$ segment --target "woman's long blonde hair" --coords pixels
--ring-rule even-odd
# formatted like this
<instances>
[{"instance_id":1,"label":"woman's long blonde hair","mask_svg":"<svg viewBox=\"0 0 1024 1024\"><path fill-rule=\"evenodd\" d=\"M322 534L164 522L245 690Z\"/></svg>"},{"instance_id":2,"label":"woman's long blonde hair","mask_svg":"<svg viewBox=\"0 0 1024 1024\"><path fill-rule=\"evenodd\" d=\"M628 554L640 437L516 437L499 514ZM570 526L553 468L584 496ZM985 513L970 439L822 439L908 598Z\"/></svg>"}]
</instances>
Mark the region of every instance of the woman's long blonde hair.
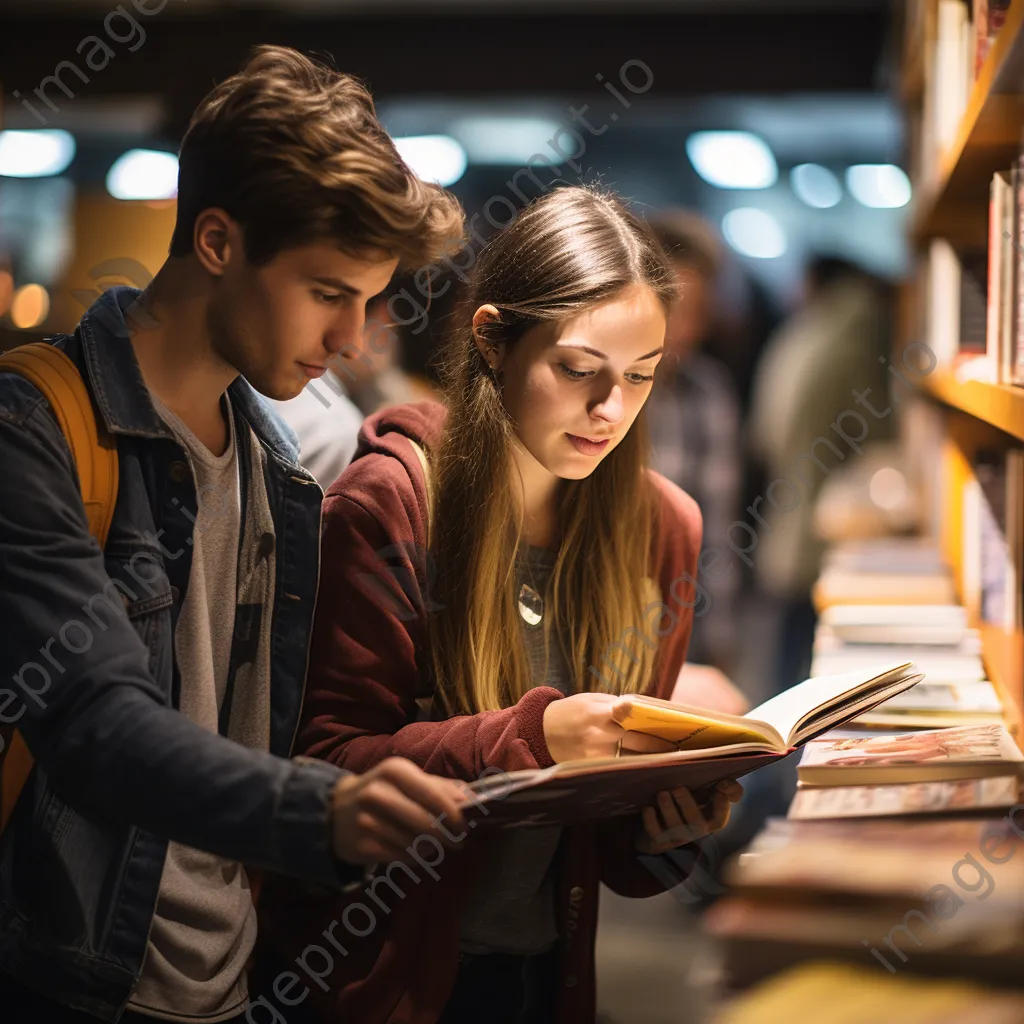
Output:
<instances>
[{"instance_id":1,"label":"woman's long blonde hair","mask_svg":"<svg viewBox=\"0 0 1024 1024\"><path fill-rule=\"evenodd\" d=\"M450 336L441 366L448 419L441 443L431 454L435 498L430 539L433 570L429 647L438 703L447 715L510 707L534 685L518 607L516 564L522 526L512 452L516 431L502 403L499 385L473 340L471 317L480 304L494 304L501 317L480 329L489 341L511 347L533 326L565 322L637 283L650 286L667 310L675 295L675 277L658 244L645 225L614 196L585 187L564 187L533 202L480 252L458 328ZM545 636L562 638L574 693L592 688L634 693L647 685L655 666L656 642L637 634L648 601L655 508L646 475L648 440L642 412L624 438L588 478L560 484L558 514L559 550L544 608Z\"/></svg>"}]
</instances>

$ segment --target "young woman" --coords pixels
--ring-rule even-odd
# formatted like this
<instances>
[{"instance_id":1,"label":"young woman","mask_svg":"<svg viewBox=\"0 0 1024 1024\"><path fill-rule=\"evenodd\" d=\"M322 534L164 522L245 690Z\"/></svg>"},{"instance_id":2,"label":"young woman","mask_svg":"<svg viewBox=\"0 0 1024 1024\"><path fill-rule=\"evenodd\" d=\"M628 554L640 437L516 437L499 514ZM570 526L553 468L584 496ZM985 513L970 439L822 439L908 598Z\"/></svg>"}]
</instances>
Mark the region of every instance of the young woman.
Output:
<instances>
[{"instance_id":1,"label":"young woman","mask_svg":"<svg viewBox=\"0 0 1024 1024\"><path fill-rule=\"evenodd\" d=\"M473 782L489 769L515 770L646 747L612 721L611 708L621 693L644 691L668 698L680 673L691 629L701 526L694 501L645 467L647 441L640 415L662 352L674 275L648 230L615 197L571 186L536 201L480 253L462 330L455 331L446 357L446 404L420 403L390 409L368 420L355 460L327 492L322 552L323 571L299 752L362 772L389 755L405 756L432 773ZM262 900L267 941L281 960L309 959L321 981L310 986L310 1004L322 1021L383 1024L592 1022L594 1015L593 951L599 881L627 895L650 895L663 888L637 855L661 853L722 826L742 788L730 782L712 793L706 813L685 788L664 794L642 814L588 826L449 836L457 852L418 850L374 886L325 905L272 885ZM315 938L326 959L306 956ZM393 849L393 837L384 828L378 842Z\"/></svg>"}]
</instances>

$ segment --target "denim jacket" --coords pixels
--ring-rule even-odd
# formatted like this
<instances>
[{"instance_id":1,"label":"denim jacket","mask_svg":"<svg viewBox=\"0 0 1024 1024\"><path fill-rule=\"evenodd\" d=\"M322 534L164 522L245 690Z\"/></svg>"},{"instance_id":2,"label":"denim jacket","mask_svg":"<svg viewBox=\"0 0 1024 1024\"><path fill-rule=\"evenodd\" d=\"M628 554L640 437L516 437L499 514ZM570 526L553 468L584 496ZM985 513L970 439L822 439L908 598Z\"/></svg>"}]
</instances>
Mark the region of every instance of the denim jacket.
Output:
<instances>
[{"instance_id":1,"label":"denim jacket","mask_svg":"<svg viewBox=\"0 0 1024 1024\"><path fill-rule=\"evenodd\" d=\"M55 341L75 361L118 448L121 482L106 549L90 537L74 462L44 397L21 377L0 373L0 724L19 729L37 762L0 841L0 972L60 1003L115 1022L140 975L169 839L251 865L334 886L358 877L357 869L334 860L329 843L330 792L342 773L327 762L288 761L300 714L318 575L321 490L296 464L296 440L241 377L229 389L238 430L252 429L267 455L264 475L276 532L276 577L271 615L271 753L249 750L192 723L176 710L179 685L172 637L189 578L196 493L184 452L153 408L129 339L124 314L140 293L120 287L104 293L84 316L74 335ZM250 639L252 612L236 614L231 663ZM242 483L252 468L242 457Z\"/></svg>"}]
</instances>

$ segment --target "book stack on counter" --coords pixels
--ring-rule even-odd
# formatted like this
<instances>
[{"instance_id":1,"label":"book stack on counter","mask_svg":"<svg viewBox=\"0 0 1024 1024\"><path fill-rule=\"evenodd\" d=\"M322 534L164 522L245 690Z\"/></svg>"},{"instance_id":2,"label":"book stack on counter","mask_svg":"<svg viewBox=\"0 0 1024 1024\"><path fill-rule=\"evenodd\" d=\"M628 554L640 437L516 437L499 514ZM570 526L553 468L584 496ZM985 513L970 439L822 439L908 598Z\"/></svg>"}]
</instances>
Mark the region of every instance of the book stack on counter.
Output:
<instances>
[{"instance_id":1,"label":"book stack on counter","mask_svg":"<svg viewBox=\"0 0 1024 1024\"><path fill-rule=\"evenodd\" d=\"M959 981L925 982L917 978L891 977L878 971L840 964L815 964L792 969L736 1000L717 1013L712 1024L791 1024L794 1008L813 1008L813 1024L876 1024L883 1021L897 1021L901 1024L1019 1024L1024 1018L1024 996Z\"/></svg>"},{"instance_id":2,"label":"book stack on counter","mask_svg":"<svg viewBox=\"0 0 1024 1024\"><path fill-rule=\"evenodd\" d=\"M804 744L798 768L798 788L786 819L770 819L765 830L725 869L732 891L707 912L706 928L722 942L725 984L739 990L802 962L824 958L871 966L880 978L900 972L965 978L1001 985L1020 985L1024 948L1024 756L1009 731L997 691L985 677L979 634L968 626L968 612L949 599L951 584L936 552L918 540L889 540L844 544L832 552L816 593L820 613L812 675L864 671L871 664L905 660L925 675L921 682ZM885 603L870 603L871 586L880 580Z\"/></svg>"}]
</instances>

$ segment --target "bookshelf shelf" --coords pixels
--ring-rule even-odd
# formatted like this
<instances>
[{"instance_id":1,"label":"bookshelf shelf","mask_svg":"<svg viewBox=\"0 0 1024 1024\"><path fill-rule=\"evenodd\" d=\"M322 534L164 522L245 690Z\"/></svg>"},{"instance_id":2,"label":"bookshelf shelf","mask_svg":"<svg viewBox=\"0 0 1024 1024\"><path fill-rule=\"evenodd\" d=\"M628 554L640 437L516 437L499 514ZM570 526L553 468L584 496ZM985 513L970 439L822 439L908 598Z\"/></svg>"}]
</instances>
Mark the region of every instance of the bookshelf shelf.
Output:
<instances>
[{"instance_id":1,"label":"bookshelf shelf","mask_svg":"<svg viewBox=\"0 0 1024 1024\"><path fill-rule=\"evenodd\" d=\"M1001 384L994 384L977 381L959 381L951 370L937 369L922 379L921 385L924 392L944 404L976 418L1020 440L1024 440L1024 388Z\"/></svg>"},{"instance_id":2,"label":"bookshelf shelf","mask_svg":"<svg viewBox=\"0 0 1024 1024\"><path fill-rule=\"evenodd\" d=\"M956 244L985 244L987 237L987 211L991 178L994 173L1011 165L1020 154L1022 125L1024 121L1024 3L1017 2L1010 5L1006 22L992 47L976 81L956 139L941 159L935 183L927 192L919 195L912 225L912 234L919 243L940 235Z\"/></svg>"}]
</instances>

